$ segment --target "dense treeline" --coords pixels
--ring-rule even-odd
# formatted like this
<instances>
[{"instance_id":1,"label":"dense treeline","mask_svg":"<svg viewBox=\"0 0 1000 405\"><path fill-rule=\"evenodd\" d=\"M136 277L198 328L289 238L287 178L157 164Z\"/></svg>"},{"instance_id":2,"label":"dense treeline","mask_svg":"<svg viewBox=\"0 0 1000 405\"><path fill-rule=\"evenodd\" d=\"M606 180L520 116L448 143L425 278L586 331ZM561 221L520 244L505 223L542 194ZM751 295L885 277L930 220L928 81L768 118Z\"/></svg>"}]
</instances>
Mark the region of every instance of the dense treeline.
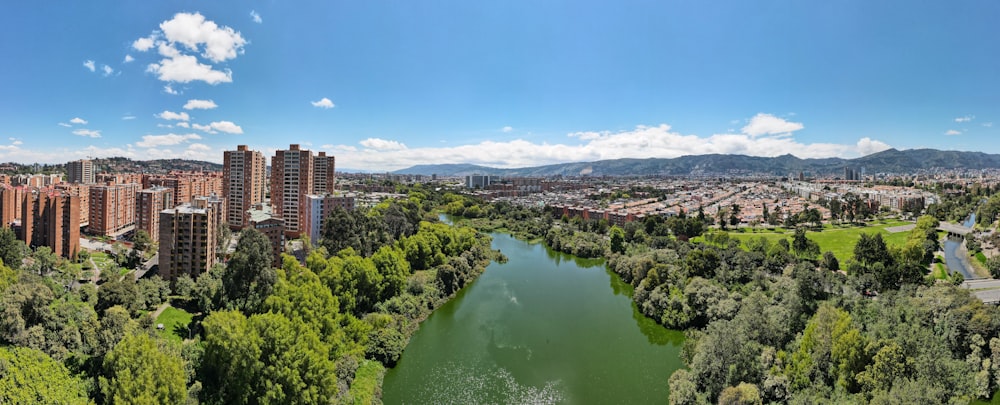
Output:
<instances>
[{"instance_id":1,"label":"dense treeline","mask_svg":"<svg viewBox=\"0 0 1000 405\"><path fill-rule=\"evenodd\" d=\"M183 276L172 285L156 277L133 282L131 277L111 277L100 285L64 283L55 270L36 270L50 257L30 251L0 229L0 257L18 264L15 268L0 265L0 299L3 303L0 325L0 403L161 403L254 404L297 403L377 403L383 366L394 366L419 322L502 255L490 249L490 238L469 228L456 228L438 222L428 211L442 201L442 196L416 188L406 200L384 202L369 210L339 211L326 221L320 246L309 251L304 263L284 254L281 268L273 269L268 239L255 230L244 230L230 260L195 280ZM162 339L148 313L168 301L195 314L193 322L183 327L184 342Z\"/></svg>"}]
</instances>

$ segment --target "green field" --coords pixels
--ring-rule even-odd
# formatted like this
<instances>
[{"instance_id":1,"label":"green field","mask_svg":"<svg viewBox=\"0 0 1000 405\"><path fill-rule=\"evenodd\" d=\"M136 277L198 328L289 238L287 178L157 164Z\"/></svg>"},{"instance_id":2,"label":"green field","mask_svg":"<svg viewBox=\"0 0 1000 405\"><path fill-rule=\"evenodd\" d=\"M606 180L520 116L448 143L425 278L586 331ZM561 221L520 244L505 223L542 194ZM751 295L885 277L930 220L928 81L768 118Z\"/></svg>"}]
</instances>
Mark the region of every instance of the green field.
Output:
<instances>
[{"instance_id":1,"label":"green field","mask_svg":"<svg viewBox=\"0 0 1000 405\"><path fill-rule=\"evenodd\" d=\"M178 342L180 342L188 336L187 327L191 322L193 315L183 310L172 307L168 307L158 317L155 322L157 324L163 324L165 327L157 332L164 338Z\"/></svg>"},{"instance_id":2,"label":"green field","mask_svg":"<svg viewBox=\"0 0 1000 405\"><path fill-rule=\"evenodd\" d=\"M862 233L870 233L877 232L881 234L887 245L902 245L907 239L909 232L890 233L884 229L886 228L910 224L912 222L893 220L876 222L868 226L837 226L825 225L821 232L807 231L807 237L817 242L822 252L831 251L841 263L853 257L853 248ZM790 239L794 234L793 230L779 233L762 230L755 232L729 232L730 237L744 242L749 239L763 236L772 242L782 239Z\"/></svg>"}]
</instances>

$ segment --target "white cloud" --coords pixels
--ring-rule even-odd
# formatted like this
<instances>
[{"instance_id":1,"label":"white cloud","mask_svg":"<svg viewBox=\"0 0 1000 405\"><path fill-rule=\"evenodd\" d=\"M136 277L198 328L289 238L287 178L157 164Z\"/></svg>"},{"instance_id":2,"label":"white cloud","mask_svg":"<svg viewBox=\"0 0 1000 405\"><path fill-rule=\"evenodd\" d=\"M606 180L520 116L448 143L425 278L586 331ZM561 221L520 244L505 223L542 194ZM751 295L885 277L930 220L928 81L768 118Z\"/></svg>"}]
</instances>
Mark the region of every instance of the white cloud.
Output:
<instances>
[{"instance_id":1,"label":"white cloud","mask_svg":"<svg viewBox=\"0 0 1000 405\"><path fill-rule=\"evenodd\" d=\"M101 131L97 130L78 129L71 132L75 135L84 136L94 138L101 138Z\"/></svg>"},{"instance_id":2,"label":"white cloud","mask_svg":"<svg viewBox=\"0 0 1000 405\"><path fill-rule=\"evenodd\" d=\"M218 132L214 131L210 125L205 125L197 124L197 123L192 125L192 128L195 129L202 131L213 134Z\"/></svg>"},{"instance_id":3,"label":"white cloud","mask_svg":"<svg viewBox=\"0 0 1000 405\"><path fill-rule=\"evenodd\" d=\"M335 106L333 102L328 98L325 97L321 99L322 100L311 102L311 103L314 107L325 108L325 109L334 108Z\"/></svg>"},{"instance_id":4,"label":"white cloud","mask_svg":"<svg viewBox=\"0 0 1000 405\"><path fill-rule=\"evenodd\" d=\"M993 122L985 122L981 124L983 125L981 126L986 127L991 127L993 126Z\"/></svg>"},{"instance_id":5,"label":"white cloud","mask_svg":"<svg viewBox=\"0 0 1000 405\"><path fill-rule=\"evenodd\" d=\"M856 145L857 149L861 156L865 156L874 153L880 152L891 148L891 146L886 143L879 141L870 139L869 137L864 137L858 141Z\"/></svg>"},{"instance_id":6,"label":"white cloud","mask_svg":"<svg viewBox=\"0 0 1000 405\"><path fill-rule=\"evenodd\" d=\"M154 115L158 118L166 120L173 120L188 121L191 117L185 112L176 113L166 110L161 113Z\"/></svg>"},{"instance_id":7,"label":"white cloud","mask_svg":"<svg viewBox=\"0 0 1000 405\"><path fill-rule=\"evenodd\" d=\"M94 61L92 60L85 60L87 61L83 62L83 66L92 72L96 72L96 66Z\"/></svg>"},{"instance_id":8,"label":"white cloud","mask_svg":"<svg viewBox=\"0 0 1000 405\"><path fill-rule=\"evenodd\" d=\"M251 18L254 22L259 24L262 23L262 19L259 13L258 13L254 10L253 9L250 13Z\"/></svg>"},{"instance_id":9,"label":"white cloud","mask_svg":"<svg viewBox=\"0 0 1000 405\"><path fill-rule=\"evenodd\" d=\"M172 128L175 126L168 124L163 124L162 123L155 125L159 128Z\"/></svg>"},{"instance_id":10,"label":"white cloud","mask_svg":"<svg viewBox=\"0 0 1000 405\"><path fill-rule=\"evenodd\" d=\"M124 57L123 63L130 63L130 62L134 61L134 56L133 58L130 54L126 54L125 59Z\"/></svg>"},{"instance_id":11,"label":"white cloud","mask_svg":"<svg viewBox=\"0 0 1000 405\"><path fill-rule=\"evenodd\" d=\"M89 122L79 117L72 118L69 122L73 124L86 124Z\"/></svg>"},{"instance_id":12,"label":"white cloud","mask_svg":"<svg viewBox=\"0 0 1000 405\"><path fill-rule=\"evenodd\" d=\"M147 51L152 48L155 44L156 35L150 35L149 37L139 38L133 42L132 47L136 50L143 52Z\"/></svg>"},{"instance_id":13,"label":"white cloud","mask_svg":"<svg viewBox=\"0 0 1000 405\"><path fill-rule=\"evenodd\" d=\"M192 128L214 134L218 131L233 134L242 134L243 132L241 127L230 121L219 121L217 122L213 122L207 125L196 124L192 124Z\"/></svg>"},{"instance_id":14,"label":"white cloud","mask_svg":"<svg viewBox=\"0 0 1000 405\"><path fill-rule=\"evenodd\" d=\"M566 134L570 137L575 137L584 140L593 140L598 139L603 136L609 134L607 131L603 133L599 132L587 131L589 132L577 132Z\"/></svg>"},{"instance_id":15,"label":"white cloud","mask_svg":"<svg viewBox=\"0 0 1000 405\"><path fill-rule=\"evenodd\" d=\"M233 134L242 134L243 132L242 128L234 123L230 121L219 121L217 122L213 122L209 124L212 129L223 132Z\"/></svg>"},{"instance_id":16,"label":"white cloud","mask_svg":"<svg viewBox=\"0 0 1000 405\"><path fill-rule=\"evenodd\" d=\"M185 83L199 80L211 84L225 83L232 82L232 72L228 68L224 71L215 70L209 65L199 63L194 56L186 55L179 55L179 56L162 60L158 63L149 64L147 67L147 72L158 74L158 79L162 81L171 81Z\"/></svg>"},{"instance_id":17,"label":"white cloud","mask_svg":"<svg viewBox=\"0 0 1000 405\"><path fill-rule=\"evenodd\" d=\"M955 118L954 121L958 123L969 122L975 119L975 116L970 115L966 115L966 116Z\"/></svg>"},{"instance_id":18,"label":"white cloud","mask_svg":"<svg viewBox=\"0 0 1000 405\"><path fill-rule=\"evenodd\" d=\"M200 140L201 136L194 134L185 134L181 135L170 133L163 135L145 135L142 137L142 141L136 142L136 146L144 148L152 148L162 146L167 146L176 145L193 140Z\"/></svg>"},{"instance_id":19,"label":"white cloud","mask_svg":"<svg viewBox=\"0 0 1000 405\"><path fill-rule=\"evenodd\" d=\"M197 51L203 47L202 56L214 62L220 62L235 58L247 42L240 33L227 26L219 27L215 22L206 20L201 14L197 12L193 14L187 13L178 13L171 19L160 24L160 28L166 40L182 44L192 51Z\"/></svg>"},{"instance_id":20,"label":"white cloud","mask_svg":"<svg viewBox=\"0 0 1000 405\"><path fill-rule=\"evenodd\" d=\"M103 74L104 76L108 76L115 72L114 71L109 65L104 65L102 66Z\"/></svg>"},{"instance_id":21,"label":"white cloud","mask_svg":"<svg viewBox=\"0 0 1000 405\"><path fill-rule=\"evenodd\" d=\"M360 142L361 145L367 148L375 150L402 150L407 149L406 145L401 143L397 141L380 139L381 138L369 138Z\"/></svg>"},{"instance_id":22,"label":"white cloud","mask_svg":"<svg viewBox=\"0 0 1000 405\"><path fill-rule=\"evenodd\" d=\"M136 118L135 116L127 115L120 118L123 120L134 120Z\"/></svg>"},{"instance_id":23,"label":"white cloud","mask_svg":"<svg viewBox=\"0 0 1000 405\"><path fill-rule=\"evenodd\" d=\"M944 134L944 135L949 136L954 136L962 134L962 132L957 130L952 129L948 129Z\"/></svg>"},{"instance_id":24,"label":"white cloud","mask_svg":"<svg viewBox=\"0 0 1000 405\"><path fill-rule=\"evenodd\" d=\"M509 133L513 131L514 129L510 126L505 126L500 130L505 133Z\"/></svg>"},{"instance_id":25,"label":"white cloud","mask_svg":"<svg viewBox=\"0 0 1000 405\"><path fill-rule=\"evenodd\" d=\"M178 95L182 93L172 88L173 87L169 85L165 85L164 88L164 92L168 94L174 95Z\"/></svg>"},{"instance_id":26,"label":"white cloud","mask_svg":"<svg viewBox=\"0 0 1000 405\"><path fill-rule=\"evenodd\" d=\"M193 81L203 81L209 84L227 83L232 81L232 72L228 69L217 69L211 65L200 62L196 55L213 63L218 63L233 59L244 52L244 47L248 42L237 32L230 27L220 26L214 22L207 20L199 13L176 13L171 20L163 21L159 26L159 30L147 37L140 38L133 42L133 48L144 52L155 47L162 58L158 62L147 65L147 72L156 74L160 81L187 83Z\"/></svg>"},{"instance_id":27,"label":"white cloud","mask_svg":"<svg viewBox=\"0 0 1000 405\"><path fill-rule=\"evenodd\" d=\"M185 128L190 128L190 124L188 122L184 122L183 121L176 123L175 126Z\"/></svg>"},{"instance_id":28,"label":"white cloud","mask_svg":"<svg viewBox=\"0 0 1000 405\"><path fill-rule=\"evenodd\" d=\"M213 109L218 107L213 100L207 100L191 99L182 107L187 110L196 109Z\"/></svg>"},{"instance_id":29,"label":"white cloud","mask_svg":"<svg viewBox=\"0 0 1000 405\"><path fill-rule=\"evenodd\" d=\"M72 127L72 125L70 124L60 122L60 123L57 124L64 127Z\"/></svg>"},{"instance_id":30,"label":"white cloud","mask_svg":"<svg viewBox=\"0 0 1000 405\"><path fill-rule=\"evenodd\" d=\"M204 144L198 143L193 143L188 146L188 150L197 151L208 151L212 148Z\"/></svg>"},{"instance_id":31,"label":"white cloud","mask_svg":"<svg viewBox=\"0 0 1000 405\"><path fill-rule=\"evenodd\" d=\"M11 145L15 146L22 145L23 143L21 140L11 139L12 141Z\"/></svg>"},{"instance_id":32,"label":"white cloud","mask_svg":"<svg viewBox=\"0 0 1000 405\"><path fill-rule=\"evenodd\" d=\"M794 122L787 121L783 119L770 114L759 113L749 120L751 121L741 129L743 133L754 137L766 135L789 134L804 128L803 124Z\"/></svg>"}]
</instances>

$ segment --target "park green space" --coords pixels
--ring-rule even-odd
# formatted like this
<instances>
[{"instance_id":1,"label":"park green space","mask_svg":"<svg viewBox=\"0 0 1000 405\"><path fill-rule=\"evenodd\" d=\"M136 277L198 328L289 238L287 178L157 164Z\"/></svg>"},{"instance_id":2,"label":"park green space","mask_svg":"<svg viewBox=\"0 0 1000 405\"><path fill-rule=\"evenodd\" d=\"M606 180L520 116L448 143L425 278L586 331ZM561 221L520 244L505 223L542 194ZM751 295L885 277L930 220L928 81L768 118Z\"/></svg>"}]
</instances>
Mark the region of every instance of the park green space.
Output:
<instances>
[{"instance_id":1,"label":"park green space","mask_svg":"<svg viewBox=\"0 0 1000 405\"><path fill-rule=\"evenodd\" d=\"M843 262L853 257L853 250L855 245L860 238L861 233L877 233L882 234L887 246L900 245L904 244L910 232L898 232L892 233L885 229L905 225L912 224L912 222L897 220L885 220L883 221L876 221L864 226L850 225L835 225L825 224L821 231L807 231L807 237L818 244L821 252L831 251L837 257L838 261ZM779 228L774 231L768 230L745 230L729 232L730 237L738 240L745 245L746 241L752 238L764 237L772 242L782 239L790 240L795 231Z\"/></svg>"},{"instance_id":2,"label":"park green space","mask_svg":"<svg viewBox=\"0 0 1000 405\"><path fill-rule=\"evenodd\" d=\"M172 307L167 307L157 318L155 323L164 325L163 329L158 330L159 335L171 341L181 342L187 336L186 329L193 317L193 315L184 310Z\"/></svg>"},{"instance_id":3,"label":"park green space","mask_svg":"<svg viewBox=\"0 0 1000 405\"><path fill-rule=\"evenodd\" d=\"M98 268L102 271L109 269L113 266L114 262L107 254L103 252L96 251L94 252L90 252L90 257Z\"/></svg>"}]
</instances>

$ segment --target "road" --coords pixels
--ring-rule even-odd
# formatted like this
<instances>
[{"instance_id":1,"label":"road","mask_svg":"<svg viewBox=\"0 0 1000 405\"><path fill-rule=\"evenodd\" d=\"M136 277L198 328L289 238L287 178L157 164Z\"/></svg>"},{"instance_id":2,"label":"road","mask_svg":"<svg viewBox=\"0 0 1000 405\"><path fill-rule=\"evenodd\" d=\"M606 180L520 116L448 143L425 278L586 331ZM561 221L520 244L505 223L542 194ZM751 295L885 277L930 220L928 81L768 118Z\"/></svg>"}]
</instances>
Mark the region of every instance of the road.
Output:
<instances>
[{"instance_id":1,"label":"road","mask_svg":"<svg viewBox=\"0 0 1000 405\"><path fill-rule=\"evenodd\" d=\"M962 287L972 290L974 295L985 303L990 304L1000 304L1000 280L994 279L977 279L975 280L968 280L962 283Z\"/></svg>"}]
</instances>

